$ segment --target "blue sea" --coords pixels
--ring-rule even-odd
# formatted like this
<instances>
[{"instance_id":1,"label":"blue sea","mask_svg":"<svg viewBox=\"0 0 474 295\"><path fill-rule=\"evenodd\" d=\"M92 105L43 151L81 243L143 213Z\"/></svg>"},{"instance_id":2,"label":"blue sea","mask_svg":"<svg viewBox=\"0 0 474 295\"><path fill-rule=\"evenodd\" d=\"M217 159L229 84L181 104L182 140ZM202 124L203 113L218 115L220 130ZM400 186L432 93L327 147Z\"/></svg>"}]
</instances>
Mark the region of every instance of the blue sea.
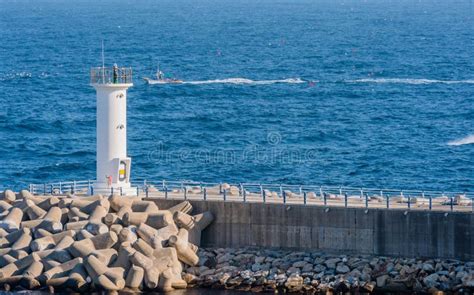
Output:
<instances>
[{"instance_id":1,"label":"blue sea","mask_svg":"<svg viewBox=\"0 0 474 295\"><path fill-rule=\"evenodd\" d=\"M132 159L132 178L154 180L182 180L335 185L453 191L474 191L474 1L370 0L365 1L261 0L172 0L100 1L80 0L22 1L0 0L0 187L24 188L30 183L95 178L95 91L89 84L89 68L101 65L101 43L105 45L105 64L133 67L135 85L128 91L128 152ZM142 78L153 74L158 66L168 76L186 81L176 85L146 85Z\"/></svg>"}]
</instances>

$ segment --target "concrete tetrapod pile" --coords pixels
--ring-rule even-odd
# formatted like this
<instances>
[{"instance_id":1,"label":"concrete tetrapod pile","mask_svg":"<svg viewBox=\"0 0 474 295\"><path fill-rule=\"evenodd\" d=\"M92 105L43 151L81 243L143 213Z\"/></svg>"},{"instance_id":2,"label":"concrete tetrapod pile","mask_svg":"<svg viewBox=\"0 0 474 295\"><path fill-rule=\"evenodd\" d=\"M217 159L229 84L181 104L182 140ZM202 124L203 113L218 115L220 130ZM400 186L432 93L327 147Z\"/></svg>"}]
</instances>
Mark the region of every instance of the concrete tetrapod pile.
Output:
<instances>
[{"instance_id":1,"label":"concrete tetrapod pile","mask_svg":"<svg viewBox=\"0 0 474 295\"><path fill-rule=\"evenodd\" d=\"M30 289L51 288L79 291L94 290L120 290L124 289L169 291L180 288L187 288L187 283L182 278L183 265L196 266L199 261L197 253L202 230L212 222L214 216L209 212L191 216L192 205L186 201L166 210L160 210L154 202L143 200L137 197L124 197L118 196L104 197L99 195L86 197L68 196L34 196L25 190L17 194L7 189L0 198L0 286L8 290L15 287Z\"/></svg>"}]
</instances>

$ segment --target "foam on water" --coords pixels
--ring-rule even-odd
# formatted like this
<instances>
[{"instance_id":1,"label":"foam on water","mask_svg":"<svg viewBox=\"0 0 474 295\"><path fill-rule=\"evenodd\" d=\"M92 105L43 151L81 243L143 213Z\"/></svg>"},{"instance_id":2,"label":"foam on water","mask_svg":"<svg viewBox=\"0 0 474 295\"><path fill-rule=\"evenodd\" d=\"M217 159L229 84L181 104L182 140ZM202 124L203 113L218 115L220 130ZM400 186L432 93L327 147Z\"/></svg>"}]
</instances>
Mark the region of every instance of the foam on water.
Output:
<instances>
[{"instance_id":1,"label":"foam on water","mask_svg":"<svg viewBox=\"0 0 474 295\"><path fill-rule=\"evenodd\" d=\"M448 142L448 145L453 146L457 146L470 144L474 144L474 133L463 138L456 140L455 140Z\"/></svg>"},{"instance_id":2,"label":"foam on water","mask_svg":"<svg viewBox=\"0 0 474 295\"><path fill-rule=\"evenodd\" d=\"M307 83L299 78L278 79L274 80L254 80L243 78L229 78L225 79L216 79L212 80L194 81L186 81L182 84L190 84L194 85L207 84L239 84L260 85L266 85L279 83L296 84Z\"/></svg>"},{"instance_id":3,"label":"foam on water","mask_svg":"<svg viewBox=\"0 0 474 295\"><path fill-rule=\"evenodd\" d=\"M0 81L5 81L17 79L30 78L32 77L32 73L30 72L22 71L24 72L14 72L4 73L0 73Z\"/></svg>"},{"instance_id":4,"label":"foam on water","mask_svg":"<svg viewBox=\"0 0 474 295\"><path fill-rule=\"evenodd\" d=\"M409 84L417 85L428 84L437 84L435 83L444 84L474 84L474 79L462 80L445 80L425 79L403 78L366 78L364 79L347 80L344 82L355 83L386 83Z\"/></svg>"}]
</instances>

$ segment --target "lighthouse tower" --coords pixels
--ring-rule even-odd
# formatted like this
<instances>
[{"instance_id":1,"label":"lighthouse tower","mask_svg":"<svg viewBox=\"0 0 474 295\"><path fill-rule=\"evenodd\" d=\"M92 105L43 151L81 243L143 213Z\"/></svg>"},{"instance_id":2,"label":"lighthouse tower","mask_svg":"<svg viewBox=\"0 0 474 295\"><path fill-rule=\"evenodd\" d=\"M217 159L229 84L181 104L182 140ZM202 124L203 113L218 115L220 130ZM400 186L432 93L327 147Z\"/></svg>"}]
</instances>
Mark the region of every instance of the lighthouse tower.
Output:
<instances>
[{"instance_id":1,"label":"lighthouse tower","mask_svg":"<svg viewBox=\"0 0 474 295\"><path fill-rule=\"evenodd\" d=\"M91 69L91 84L96 90L97 96L96 107L97 140L96 155L96 180L94 184L94 192L108 195L109 193L128 195L132 195L136 194L136 189L132 188L130 182L131 157L127 157L127 130L126 113L127 89L133 85L132 80L132 72L131 68L120 68L115 65L111 68L101 67Z\"/></svg>"}]
</instances>

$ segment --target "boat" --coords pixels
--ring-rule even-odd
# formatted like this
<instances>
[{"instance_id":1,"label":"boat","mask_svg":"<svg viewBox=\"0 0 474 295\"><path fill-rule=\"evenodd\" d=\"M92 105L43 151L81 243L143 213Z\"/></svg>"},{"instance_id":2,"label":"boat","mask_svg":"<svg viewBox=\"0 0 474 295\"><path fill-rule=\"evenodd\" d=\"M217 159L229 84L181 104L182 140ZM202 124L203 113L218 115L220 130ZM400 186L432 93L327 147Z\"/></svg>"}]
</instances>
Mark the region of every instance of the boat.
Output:
<instances>
[{"instance_id":1,"label":"boat","mask_svg":"<svg viewBox=\"0 0 474 295\"><path fill-rule=\"evenodd\" d=\"M177 79L163 78L165 79L153 79L146 77L142 78L149 84L180 84L184 83L184 81Z\"/></svg>"},{"instance_id":2,"label":"boat","mask_svg":"<svg viewBox=\"0 0 474 295\"><path fill-rule=\"evenodd\" d=\"M184 83L184 81L174 78L165 78L165 76L163 72L158 68L155 75L156 75L156 79L152 79L147 77L143 77L144 80L149 84L180 84Z\"/></svg>"}]
</instances>

